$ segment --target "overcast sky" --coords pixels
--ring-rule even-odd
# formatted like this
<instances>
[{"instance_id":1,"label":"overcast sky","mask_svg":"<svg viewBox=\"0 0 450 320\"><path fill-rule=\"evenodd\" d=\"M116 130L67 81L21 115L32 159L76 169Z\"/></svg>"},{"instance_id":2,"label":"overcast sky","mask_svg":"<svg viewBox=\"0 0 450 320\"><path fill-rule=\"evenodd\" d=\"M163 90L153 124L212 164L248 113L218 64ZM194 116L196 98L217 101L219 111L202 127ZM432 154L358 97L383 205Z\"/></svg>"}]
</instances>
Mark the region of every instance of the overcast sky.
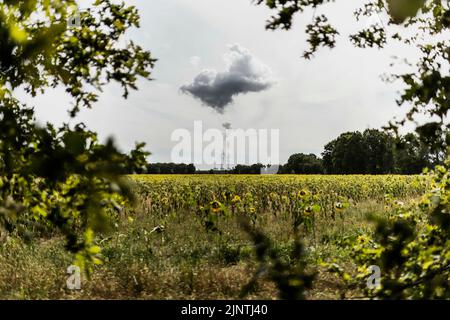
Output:
<instances>
[{"instance_id":1,"label":"overcast sky","mask_svg":"<svg viewBox=\"0 0 450 320\"><path fill-rule=\"evenodd\" d=\"M202 120L205 127L220 128L227 121L235 128L253 128L280 129L280 158L283 163L293 153L299 152L320 154L325 144L342 132L369 128L379 128L401 112L395 102L399 87L381 82L380 75L388 71L393 55L406 56L413 54L413 49L404 47L390 47L383 51L354 49L348 42L347 34L355 29L351 9L362 2L358 0L339 1L335 4L328 5L325 12L331 13L331 18L341 29L337 48L333 50L322 49L311 62L300 58L306 46L303 28L313 18L310 12L295 20L294 28L289 31L266 31L264 25L271 12L264 7L252 5L251 0L163 0L139 1L126 1L139 7L141 16L141 29L130 32L130 37L147 49L158 59L153 75L154 81L139 83L139 91L131 93L128 100L123 100L118 86L110 86L102 93L99 103L93 110L84 110L74 122L83 121L92 129L98 131L102 139L112 135L123 150L129 150L136 141L145 141L152 153L151 162L169 162L171 149L176 144L170 140L172 131L178 128L192 129L195 120ZM41 123L48 121L58 124L67 120L68 100L62 91L54 90L32 101L37 107L37 117Z\"/></svg>"}]
</instances>

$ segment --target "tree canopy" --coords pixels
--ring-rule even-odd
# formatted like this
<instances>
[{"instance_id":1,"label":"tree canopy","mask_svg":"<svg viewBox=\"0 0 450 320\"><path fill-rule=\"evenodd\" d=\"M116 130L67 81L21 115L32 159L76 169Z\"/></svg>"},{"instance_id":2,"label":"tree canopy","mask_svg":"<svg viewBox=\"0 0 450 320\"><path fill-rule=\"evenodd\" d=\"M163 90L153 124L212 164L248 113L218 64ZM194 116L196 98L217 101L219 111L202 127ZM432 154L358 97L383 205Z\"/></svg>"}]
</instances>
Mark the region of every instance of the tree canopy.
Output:
<instances>
[{"instance_id":1,"label":"tree canopy","mask_svg":"<svg viewBox=\"0 0 450 320\"><path fill-rule=\"evenodd\" d=\"M358 287L370 297L393 299L444 299L449 297L450 262L449 247L450 230L449 205L449 171L450 161L448 157L442 165L437 165L430 175L432 189L418 202L405 207L401 203L393 204L392 215L385 218L371 217L376 224L375 232L361 235L353 246L353 257L358 269L358 275L354 278L333 263L329 267L342 277L349 285ZM389 80L402 80L403 88L397 102L400 106L405 105L410 109L402 120L392 122L386 127L397 133L399 128L408 121L416 122L420 141L425 142L436 154L438 158L445 158L445 153L449 142L447 114L450 107L450 43L449 39L450 19L450 2L446 0L370 0L355 12L356 19L374 14L385 15L389 18L388 26L374 25L365 28L350 36L350 41L359 48L374 47L383 48L388 42L399 41L416 48L420 56L410 72L392 75ZM331 0L256 0L257 4L264 4L277 13L268 21L267 29L289 29L292 25L293 15L302 13L308 8L318 11ZM330 24L327 16L318 12L312 24L307 24L306 33L310 47L304 54L304 58L311 58L320 46L334 48L339 31ZM380 287L370 288L363 281L370 273L368 267L372 265L378 266L381 271ZM415 121L420 113L428 116L424 124L420 124ZM344 136L342 141L359 140L363 138L359 135L352 137ZM414 144L406 141L409 150L417 149ZM394 31L393 25L399 26ZM332 149L330 145L326 152Z\"/></svg>"},{"instance_id":2,"label":"tree canopy","mask_svg":"<svg viewBox=\"0 0 450 320\"><path fill-rule=\"evenodd\" d=\"M68 249L76 254L76 263L88 271L91 264L100 262L97 256L99 248L94 245L93 232L105 230L108 219L127 202L134 199L120 173L140 171L147 154L142 143L128 156L120 152L111 139L102 145L94 132L88 130L83 123L72 126L65 124L59 129L49 124L41 128L35 123L33 107L24 104L16 98L17 90L22 89L31 96L44 93L51 88L64 88L73 101L71 106L65 106L73 118L82 107L92 108L103 88L114 81L122 86L124 99L128 96L129 90L136 88L138 78L150 79L150 72L155 62L150 53L126 38L125 33L131 27L139 27L139 17L135 7L107 0L98 0L93 3L91 10L81 12L80 26L73 26L67 23L77 11L76 1L42 0L0 1L0 227L10 230L24 230L29 233L36 229L35 225L51 230L55 227L66 236Z\"/></svg>"},{"instance_id":3,"label":"tree canopy","mask_svg":"<svg viewBox=\"0 0 450 320\"><path fill-rule=\"evenodd\" d=\"M287 163L280 169L279 173L296 174L319 174L323 173L323 169L322 160L313 154L308 154L298 153L290 156Z\"/></svg>"},{"instance_id":4,"label":"tree canopy","mask_svg":"<svg viewBox=\"0 0 450 320\"><path fill-rule=\"evenodd\" d=\"M344 133L334 140L330 142L324 147L323 160L326 173L341 174L377 174L396 173L395 165L394 138L390 135L384 132L373 129L368 129L363 132L350 132ZM421 171L414 173L420 173Z\"/></svg>"},{"instance_id":5,"label":"tree canopy","mask_svg":"<svg viewBox=\"0 0 450 320\"><path fill-rule=\"evenodd\" d=\"M287 163L281 167L279 173L288 174L382 174L421 174L424 168L431 168L435 165L444 163L442 159L437 158L431 147L420 140L417 134L411 133L397 137L387 132L376 129L368 129L363 132L345 132L325 145L321 159L313 154L296 153L290 156Z\"/></svg>"},{"instance_id":6,"label":"tree canopy","mask_svg":"<svg viewBox=\"0 0 450 320\"><path fill-rule=\"evenodd\" d=\"M416 123L418 115L423 114L428 115L428 121L423 125L417 125L417 133L433 147L440 150L446 150L449 125L446 117L450 107L450 44L448 40L448 30L450 26L450 3L446 0L369 0L354 12L355 21L375 15L381 17L385 17L388 21L388 25L376 24L365 27L354 34L349 35L349 41L356 47L361 48L374 47L382 49L389 43L397 42L416 47L420 57L412 67L412 71L401 74L394 74L388 77L386 81L401 81L404 87L397 102L399 106L405 106L410 109L406 114L404 119L393 121L386 127L396 132L407 120ZM340 34L337 28L330 23L328 15L320 13L321 8L334 0L310 0L306 1L290 0L255 0L258 5L264 4L276 13L269 19L266 25L267 29L290 29L297 14L304 17L305 11L311 8L314 12L314 18L312 23L307 24L305 31L309 48L304 52L303 58L311 59L320 47L334 48Z\"/></svg>"},{"instance_id":7,"label":"tree canopy","mask_svg":"<svg viewBox=\"0 0 450 320\"><path fill-rule=\"evenodd\" d=\"M186 164L180 163L182 164L170 163L151 163L147 165L147 173L152 174L194 174L196 171L194 164Z\"/></svg>"}]
</instances>

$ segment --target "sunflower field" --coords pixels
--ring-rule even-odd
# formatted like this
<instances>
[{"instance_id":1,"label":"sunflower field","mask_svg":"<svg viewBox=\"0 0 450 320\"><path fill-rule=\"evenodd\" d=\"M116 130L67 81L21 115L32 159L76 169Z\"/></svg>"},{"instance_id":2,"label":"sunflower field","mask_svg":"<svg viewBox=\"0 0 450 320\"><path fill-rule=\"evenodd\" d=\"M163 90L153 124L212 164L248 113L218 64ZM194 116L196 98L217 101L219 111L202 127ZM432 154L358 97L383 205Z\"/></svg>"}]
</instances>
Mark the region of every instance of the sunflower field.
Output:
<instances>
[{"instance_id":1,"label":"sunflower field","mask_svg":"<svg viewBox=\"0 0 450 320\"><path fill-rule=\"evenodd\" d=\"M373 219L411 218L410 208L422 205L426 200L423 195L437 187L431 175L407 176L390 175L380 176L351 175L345 176L307 175L132 175L126 178L135 197L134 203L122 203L108 213L110 227L90 237L90 241L97 248L95 255L98 262L89 274L82 273L81 290L66 289L67 267L73 263L73 257L65 248L59 233L31 235L26 239L19 234L8 234L0 251L0 296L10 298L115 299L310 299L369 298L380 294L365 289L369 264L382 264L376 261L388 250L382 244L397 239L386 234L387 242L376 243L375 232L378 228Z\"/></svg>"},{"instance_id":2,"label":"sunflower field","mask_svg":"<svg viewBox=\"0 0 450 320\"><path fill-rule=\"evenodd\" d=\"M131 177L137 184L137 190L145 210L149 214L164 216L182 211L196 212L230 217L238 213L244 214L256 221L260 213L270 213L274 215L304 215L308 216L313 214L326 218L335 219L336 215L352 205L369 200L386 203L394 199L410 199L424 193L428 185L428 180L423 176L373 175L226 175L136 175Z\"/></svg>"}]
</instances>

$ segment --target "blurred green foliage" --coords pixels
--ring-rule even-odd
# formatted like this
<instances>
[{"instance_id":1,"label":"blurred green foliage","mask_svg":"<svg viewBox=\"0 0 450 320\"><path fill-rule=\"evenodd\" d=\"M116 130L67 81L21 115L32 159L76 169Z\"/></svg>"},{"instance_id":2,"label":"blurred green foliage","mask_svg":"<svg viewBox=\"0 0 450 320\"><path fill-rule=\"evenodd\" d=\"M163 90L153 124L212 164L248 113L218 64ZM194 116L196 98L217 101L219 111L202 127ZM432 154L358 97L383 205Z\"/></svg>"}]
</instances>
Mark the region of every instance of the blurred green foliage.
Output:
<instances>
[{"instance_id":1,"label":"blurred green foliage","mask_svg":"<svg viewBox=\"0 0 450 320\"><path fill-rule=\"evenodd\" d=\"M359 237L353 245L352 255L358 267L357 276L350 283L359 287L368 297L390 299L450 299L450 219L449 210L450 188L448 167L450 163L448 160L443 166L437 166L431 174L432 179L431 190L425 194L418 204L407 206L400 202L394 202L394 211L390 217L373 219L376 224L376 229L373 235ZM366 278L369 274L368 269L372 264L381 267L381 282L379 287L369 288L361 280Z\"/></svg>"},{"instance_id":2,"label":"blurred green foliage","mask_svg":"<svg viewBox=\"0 0 450 320\"><path fill-rule=\"evenodd\" d=\"M95 245L94 232L105 232L109 220L120 211L124 204L133 200L128 184L120 175L124 173L141 172L147 154L142 143L128 155L121 153L110 138L104 145L99 142L95 133L87 129L83 123L72 126L65 124L58 129L51 125L38 126L35 121L33 108L22 103L16 98L17 90L23 90L31 96L44 93L51 88L63 88L73 100L72 106L67 106L73 118L82 107L92 107L103 87L112 82L120 83L125 99L131 89L135 89L138 78L150 79L150 72L155 62L149 52L124 37L130 27L139 27L139 16L135 7L107 0L96 0L90 10L78 12L76 1L40 0L5 1L0 1L0 228L10 231L19 230L26 235L38 233L60 233L67 238L67 249L75 254L76 263L89 272L93 264L101 263L98 256L100 248ZM67 22L79 13L80 25L72 25Z\"/></svg>"},{"instance_id":3,"label":"blurred green foliage","mask_svg":"<svg viewBox=\"0 0 450 320\"><path fill-rule=\"evenodd\" d=\"M351 275L332 263L330 270L340 275L351 286L357 286L374 298L401 299L412 298L416 299L443 298L450 298L450 253L449 158L444 165L439 165L432 171L433 187L419 204L414 204L405 209L401 204L388 219L377 219L375 233L359 237L354 246L354 260L359 267L356 278L352 280ZM389 23L372 24L349 36L352 43L359 48L376 47L381 49L387 44L394 41L408 45L417 49L419 57L415 64L408 64L410 72L392 75L385 80L391 81L402 80L402 91L397 102L399 106L407 106L409 109L403 120L391 122L387 128L395 132L408 121L414 123L421 143L425 143L438 159L448 157L448 148L450 139L447 115L450 108L450 43L449 39L450 19L450 2L446 0L370 0L354 12L356 19L360 20L375 15L379 18L386 17ZM305 31L310 47L304 54L304 58L311 58L320 46L334 48L339 31L328 22L328 16L319 14L320 9L333 0L257 0L256 4L263 4L277 12L267 23L267 29L291 29L294 14L301 14L307 9L313 9L315 18L312 23L308 24ZM375 265L381 268L381 285L375 288L368 288L364 280L370 275L370 265ZM427 119L424 124L418 124L417 115L425 115Z\"/></svg>"},{"instance_id":4,"label":"blurred green foliage","mask_svg":"<svg viewBox=\"0 0 450 320\"><path fill-rule=\"evenodd\" d=\"M417 127L417 133L432 146L436 149L445 150L449 140L448 133L450 126L445 120L447 113L450 108L450 76L447 72L450 68L450 46L448 37L450 25L450 4L448 0L370 0L354 12L355 20L360 21L374 17L381 22L365 26L355 33L349 35L350 41L358 48L374 47L382 49L388 44L397 42L416 47L420 57L415 65L408 64L412 71L402 74L393 74L385 80L390 81L401 80L404 88L397 102L400 106L406 105L409 109L404 120L390 122L389 128L395 131L407 121L417 121L416 116L423 114L429 116L430 121L424 125ZM308 59L312 57L320 47L326 47L333 48L336 44L337 38L340 34L336 27L329 23L329 16L320 13L323 8L334 0L309 0L305 1L289 0L255 0L258 5L264 4L277 13L268 20L266 27L271 30L278 29L290 29L296 14L300 15L304 18L311 19L305 12L308 8L313 11L313 21L307 25L305 31L309 45L303 56Z\"/></svg>"}]
</instances>

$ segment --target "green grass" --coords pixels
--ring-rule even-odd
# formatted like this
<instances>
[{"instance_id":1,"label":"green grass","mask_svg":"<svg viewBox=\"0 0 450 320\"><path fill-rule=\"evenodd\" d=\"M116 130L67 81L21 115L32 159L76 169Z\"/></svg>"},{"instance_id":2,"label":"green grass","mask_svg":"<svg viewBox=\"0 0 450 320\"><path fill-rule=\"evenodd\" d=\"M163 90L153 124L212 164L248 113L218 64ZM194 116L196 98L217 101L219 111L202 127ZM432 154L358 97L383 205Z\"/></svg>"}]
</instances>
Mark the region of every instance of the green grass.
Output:
<instances>
[{"instance_id":1,"label":"green grass","mask_svg":"<svg viewBox=\"0 0 450 320\"><path fill-rule=\"evenodd\" d=\"M46 240L36 239L27 242L13 235L5 236L0 247L0 298L7 299L237 299L243 286L250 280L256 267L252 243L235 218L219 219L218 224L221 234L206 231L192 211L182 211L164 216L149 214L143 201L140 206L131 212L123 213L119 218L113 230L98 239L102 247L103 265L96 266L89 280L83 275L81 291L71 291L66 288L66 270L74 258L64 250L62 239L55 237ZM373 201L365 201L354 205L335 218L318 218L315 235L309 234L302 238L307 247L309 264L314 270L318 259L326 260L332 258L343 264L350 264L349 249L345 245L345 239L353 239L370 227L365 216L370 213L385 214L384 204ZM285 259L289 259L294 237L291 218L262 211L258 216L256 226L272 238L279 253ZM340 281L320 268L315 286L307 296L312 299L338 299ZM256 289L246 298L255 299L276 299L278 295L275 285L261 278ZM164 232L151 232L154 226L165 225ZM348 291L347 296L351 297L353 293Z\"/></svg>"}]
</instances>

